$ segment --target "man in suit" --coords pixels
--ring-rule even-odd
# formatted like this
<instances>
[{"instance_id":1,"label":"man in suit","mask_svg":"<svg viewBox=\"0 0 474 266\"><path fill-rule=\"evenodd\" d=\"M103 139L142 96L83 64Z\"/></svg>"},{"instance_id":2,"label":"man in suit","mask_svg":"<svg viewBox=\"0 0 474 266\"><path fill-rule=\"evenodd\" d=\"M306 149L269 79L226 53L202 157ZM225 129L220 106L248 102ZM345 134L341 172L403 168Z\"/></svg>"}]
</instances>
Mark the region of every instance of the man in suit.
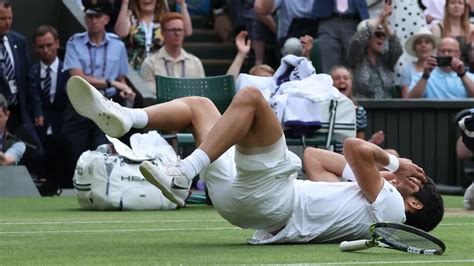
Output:
<instances>
[{"instance_id":1,"label":"man in suit","mask_svg":"<svg viewBox=\"0 0 474 266\"><path fill-rule=\"evenodd\" d=\"M36 125L43 125L43 118L41 110L41 103L37 93L31 89L31 84L32 80L29 74L30 62L26 47L25 38L21 35L10 30L13 18L12 11L12 7L8 1L4 0L0 0L0 93L4 95L7 100L10 112L10 116L7 125L9 131L17 135L28 142L32 142L37 148L26 152L24 159L26 159L25 163L29 170L35 172L34 164L32 159L42 156L42 148L34 128L32 118L33 116Z\"/></svg>"},{"instance_id":2,"label":"man in suit","mask_svg":"<svg viewBox=\"0 0 474 266\"><path fill-rule=\"evenodd\" d=\"M48 183L59 185L61 180L65 177L63 164L58 162L63 160L64 156L64 138L61 132L63 121L64 112L66 107L67 99L65 92L65 86L70 74L66 71L62 72L63 62L58 59L57 54L57 50L60 46L58 33L54 27L47 25L42 25L36 29L33 35L34 49L40 60L40 62L32 66L30 73L34 80L34 84L33 88L40 96L44 118L43 125L38 125L36 129L44 149L41 177L47 179Z\"/></svg>"}]
</instances>

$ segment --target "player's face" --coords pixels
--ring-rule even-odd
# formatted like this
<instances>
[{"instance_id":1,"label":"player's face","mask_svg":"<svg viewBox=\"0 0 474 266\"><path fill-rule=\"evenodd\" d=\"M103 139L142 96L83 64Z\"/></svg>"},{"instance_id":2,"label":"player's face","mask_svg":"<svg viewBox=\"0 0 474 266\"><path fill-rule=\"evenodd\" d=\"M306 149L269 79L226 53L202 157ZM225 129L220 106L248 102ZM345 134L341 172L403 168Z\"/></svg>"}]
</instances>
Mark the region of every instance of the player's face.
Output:
<instances>
[{"instance_id":1,"label":"player's face","mask_svg":"<svg viewBox=\"0 0 474 266\"><path fill-rule=\"evenodd\" d=\"M406 197L412 195L417 192L422 188L422 182L419 180L413 177L409 177L407 182L400 182L396 179L389 181L392 185L394 185L403 197ZM415 186L412 185L414 184Z\"/></svg>"},{"instance_id":2,"label":"player's face","mask_svg":"<svg viewBox=\"0 0 474 266\"><path fill-rule=\"evenodd\" d=\"M4 36L11 28L13 15L12 14L12 9L11 7L5 8L3 4L0 4L0 36Z\"/></svg>"},{"instance_id":3,"label":"player's face","mask_svg":"<svg viewBox=\"0 0 474 266\"><path fill-rule=\"evenodd\" d=\"M349 72L345 69L341 68L338 68L332 72L331 75L333 79L333 86L337 88L341 93L347 96L352 92L352 80Z\"/></svg>"},{"instance_id":4,"label":"player's face","mask_svg":"<svg viewBox=\"0 0 474 266\"><path fill-rule=\"evenodd\" d=\"M49 32L44 35L39 37L36 37L34 47L35 51L38 55L43 63L49 65L55 61L57 54L57 50L59 47L59 40L56 40L53 35Z\"/></svg>"}]
</instances>

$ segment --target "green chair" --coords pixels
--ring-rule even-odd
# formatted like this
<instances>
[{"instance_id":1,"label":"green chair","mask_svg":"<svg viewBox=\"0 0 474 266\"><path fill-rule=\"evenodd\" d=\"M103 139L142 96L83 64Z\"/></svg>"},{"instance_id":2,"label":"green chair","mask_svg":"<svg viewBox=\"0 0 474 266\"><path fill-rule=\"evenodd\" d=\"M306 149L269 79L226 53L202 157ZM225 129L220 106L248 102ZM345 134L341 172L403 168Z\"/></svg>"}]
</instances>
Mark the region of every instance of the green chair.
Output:
<instances>
[{"instance_id":1,"label":"green chair","mask_svg":"<svg viewBox=\"0 0 474 266\"><path fill-rule=\"evenodd\" d=\"M222 114L231 103L232 99L236 92L235 87L234 77L230 75L213 76L202 78L181 78L161 76L157 75L156 78L156 90L157 102L160 103L171 101L171 100L188 96L202 96L211 99ZM176 133L178 134L165 135L165 137L172 138L176 138L177 142L178 153L182 153L184 147L194 147L195 143L193 136L189 133Z\"/></svg>"},{"instance_id":2,"label":"green chair","mask_svg":"<svg viewBox=\"0 0 474 266\"><path fill-rule=\"evenodd\" d=\"M223 113L231 102L233 97L235 94L235 86L234 77L230 75L214 76L202 78L180 78L160 76L156 76L156 87L157 102L160 103L166 102L175 99L188 96L201 96L206 97L213 101L221 113Z\"/></svg>"}]
</instances>

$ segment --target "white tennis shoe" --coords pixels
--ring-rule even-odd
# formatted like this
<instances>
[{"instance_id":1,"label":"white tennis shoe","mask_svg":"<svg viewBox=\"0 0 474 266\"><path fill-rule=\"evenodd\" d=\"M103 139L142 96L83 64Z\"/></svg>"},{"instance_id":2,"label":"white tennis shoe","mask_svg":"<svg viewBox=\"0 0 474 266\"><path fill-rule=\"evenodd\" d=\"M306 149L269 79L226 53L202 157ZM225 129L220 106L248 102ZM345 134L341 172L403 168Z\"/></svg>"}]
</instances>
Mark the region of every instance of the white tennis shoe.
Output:
<instances>
[{"instance_id":1,"label":"white tennis shoe","mask_svg":"<svg viewBox=\"0 0 474 266\"><path fill-rule=\"evenodd\" d=\"M175 184L175 179L183 182L177 182L180 183L189 183L186 177L179 168L178 166L156 166L148 161L143 161L139 167L140 171L143 175L149 182L155 186L160 189L163 194L167 199L181 207L185 206L185 200L189 195L189 185L186 187L179 186Z\"/></svg>"},{"instance_id":2,"label":"white tennis shoe","mask_svg":"<svg viewBox=\"0 0 474 266\"><path fill-rule=\"evenodd\" d=\"M117 138L122 136L129 131L132 125L132 121L131 114L125 110L122 106L106 98L94 87L84 79L78 76L72 76L67 83L67 94L72 105L76 112L85 117L90 119L107 135Z\"/></svg>"}]
</instances>

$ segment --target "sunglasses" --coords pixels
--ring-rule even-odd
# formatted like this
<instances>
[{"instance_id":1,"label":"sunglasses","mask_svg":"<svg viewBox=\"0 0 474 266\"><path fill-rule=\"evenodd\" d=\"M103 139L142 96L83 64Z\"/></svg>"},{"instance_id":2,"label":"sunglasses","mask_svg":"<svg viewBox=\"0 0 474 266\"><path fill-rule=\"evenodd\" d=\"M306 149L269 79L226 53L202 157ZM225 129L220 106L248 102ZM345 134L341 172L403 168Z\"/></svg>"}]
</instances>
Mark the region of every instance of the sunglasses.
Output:
<instances>
[{"instance_id":1,"label":"sunglasses","mask_svg":"<svg viewBox=\"0 0 474 266\"><path fill-rule=\"evenodd\" d=\"M386 34L384 32L376 31L375 33L374 31L374 36L377 38L381 39L386 37Z\"/></svg>"}]
</instances>

